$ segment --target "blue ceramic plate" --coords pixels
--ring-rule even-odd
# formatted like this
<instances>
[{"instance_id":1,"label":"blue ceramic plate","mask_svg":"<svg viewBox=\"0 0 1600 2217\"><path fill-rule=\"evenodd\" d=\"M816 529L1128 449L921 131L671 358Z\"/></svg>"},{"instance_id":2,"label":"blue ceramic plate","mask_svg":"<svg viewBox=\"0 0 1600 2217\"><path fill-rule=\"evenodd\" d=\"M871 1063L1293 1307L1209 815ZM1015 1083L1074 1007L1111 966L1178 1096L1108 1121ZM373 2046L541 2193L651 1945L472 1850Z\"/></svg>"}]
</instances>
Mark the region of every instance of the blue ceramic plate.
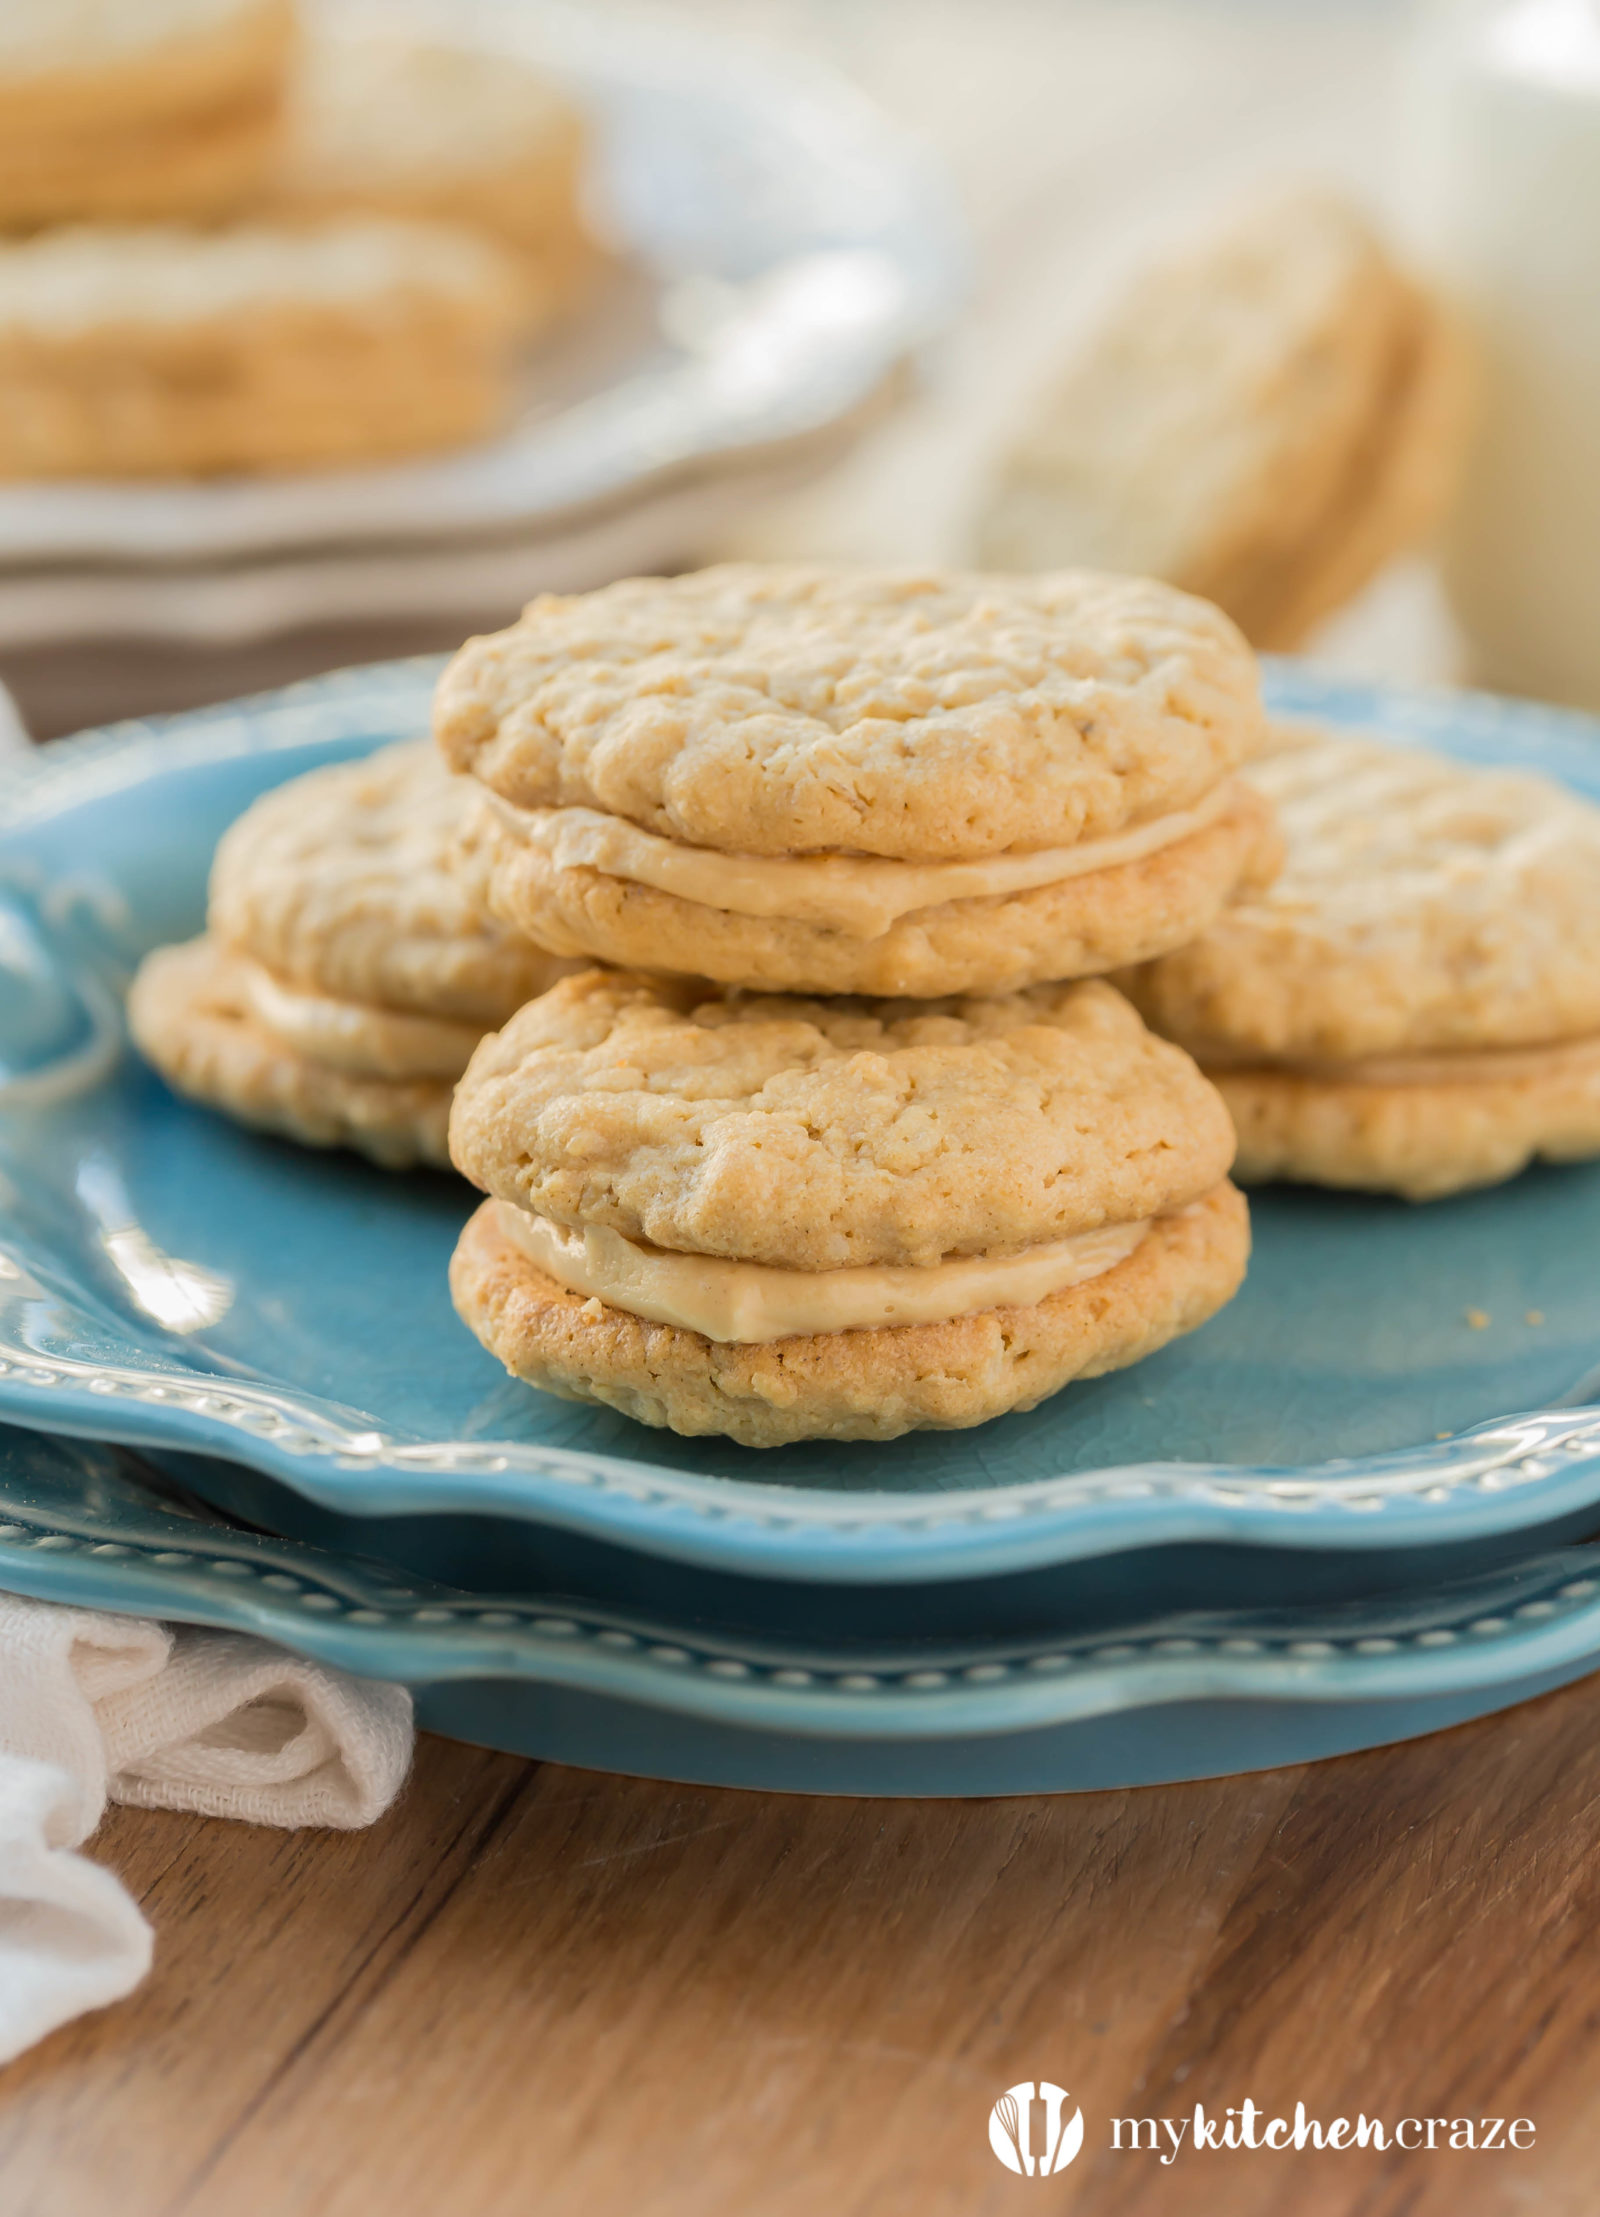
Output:
<instances>
[{"instance_id":1,"label":"blue ceramic plate","mask_svg":"<svg viewBox=\"0 0 1600 2217\"><path fill-rule=\"evenodd\" d=\"M883 1642L867 1653L769 1637L732 1638L553 1595L500 1599L402 1580L369 1562L223 1526L159 1490L159 1480L124 1451L0 1429L0 1589L78 1605L251 1631L355 1672L409 1683L425 1726L533 1756L688 1781L818 1792L961 1795L1068 1790L1153 1783L1296 1762L1413 1736L1512 1704L1587 1673L1600 1659L1600 1551L1573 1548L1540 1556L1476 1581L1313 1614L1278 1611L1147 1616L1089 1639Z\"/></svg>"},{"instance_id":2,"label":"blue ceramic plate","mask_svg":"<svg viewBox=\"0 0 1600 2217\"><path fill-rule=\"evenodd\" d=\"M253 796L290 775L425 726L431 665L357 671L248 703L101 734L51 750L0 794L0 1414L32 1426L225 1457L320 1513L369 1530L374 1550L427 1528L472 1527L477 1585L496 1583L507 1533L676 1560L715 1574L872 1585L1015 1574L1128 1549L1200 1544L1342 1554L1457 1547L1536 1528L1568 1538L1599 1499L1600 1166L1534 1172L1499 1190L1431 1207L1283 1189L1256 1198L1256 1253L1244 1292L1213 1324L1147 1363L976 1431L758 1454L716 1441L685 1441L512 1384L451 1314L445 1260L473 1196L448 1177L401 1178L257 1137L174 1099L121 1046L119 988L140 951L197 928L214 839ZM1533 763L1600 797L1600 728L1573 716L1461 695L1383 695L1280 663L1270 675L1275 704L1425 739L1474 760Z\"/></svg>"}]
</instances>

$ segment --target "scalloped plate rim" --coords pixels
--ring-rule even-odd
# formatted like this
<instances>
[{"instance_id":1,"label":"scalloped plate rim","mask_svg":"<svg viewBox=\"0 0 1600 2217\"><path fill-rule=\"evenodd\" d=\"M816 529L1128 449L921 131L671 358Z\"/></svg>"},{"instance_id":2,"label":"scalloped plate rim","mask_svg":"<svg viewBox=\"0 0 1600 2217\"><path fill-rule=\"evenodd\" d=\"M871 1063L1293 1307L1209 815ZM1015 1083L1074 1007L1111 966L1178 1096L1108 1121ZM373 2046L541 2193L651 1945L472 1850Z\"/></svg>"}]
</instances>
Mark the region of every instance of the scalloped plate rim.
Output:
<instances>
[{"instance_id":1,"label":"scalloped plate rim","mask_svg":"<svg viewBox=\"0 0 1600 2217\"><path fill-rule=\"evenodd\" d=\"M1407 1700L1502 1688L1600 1658L1600 1568L1591 1549L1566 1549L1467 1583L1428 1625L1395 1628L1399 1596L1340 1611L1336 1636L1261 1623L1266 1611L1221 1614L1210 1637L1195 1634L1204 1612L1171 1612L1128 1631L1032 1640L1005 1661L971 1664L938 1650L863 1669L861 1655L811 1656L802 1672L780 1655L752 1656L751 1641L659 1627L617 1638L614 1613L569 1600L507 1598L401 1586L382 1566L295 1541L179 1518L156 1497L141 1526L91 1507L70 1517L30 1503L11 1470L0 1472L0 1590L80 1606L253 1633L358 1674L423 1685L489 1678L577 1689L672 1714L797 1738L926 1739L1013 1734L1188 1701L1227 1700L1307 1704ZM1520 1602L1486 1600L1524 1574L1532 1587ZM47 1465L59 1443L40 1437L36 1448Z\"/></svg>"}]
</instances>

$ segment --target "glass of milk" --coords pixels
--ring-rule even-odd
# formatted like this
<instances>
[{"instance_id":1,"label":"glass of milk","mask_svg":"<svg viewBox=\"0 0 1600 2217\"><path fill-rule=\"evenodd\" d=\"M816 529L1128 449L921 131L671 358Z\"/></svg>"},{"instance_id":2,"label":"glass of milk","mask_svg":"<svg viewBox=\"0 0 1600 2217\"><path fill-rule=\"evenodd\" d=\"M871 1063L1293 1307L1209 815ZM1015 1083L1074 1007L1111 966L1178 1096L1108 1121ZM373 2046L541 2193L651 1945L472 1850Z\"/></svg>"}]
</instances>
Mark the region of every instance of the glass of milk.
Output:
<instances>
[{"instance_id":1,"label":"glass of milk","mask_svg":"<svg viewBox=\"0 0 1600 2217\"><path fill-rule=\"evenodd\" d=\"M1419 45L1407 137L1415 161L1420 244L1476 334L1482 363L1479 431L1462 499L1444 550L1446 586L1467 636L1474 678L1494 687L1600 708L1600 0L1459 0L1433 9Z\"/></svg>"}]
</instances>

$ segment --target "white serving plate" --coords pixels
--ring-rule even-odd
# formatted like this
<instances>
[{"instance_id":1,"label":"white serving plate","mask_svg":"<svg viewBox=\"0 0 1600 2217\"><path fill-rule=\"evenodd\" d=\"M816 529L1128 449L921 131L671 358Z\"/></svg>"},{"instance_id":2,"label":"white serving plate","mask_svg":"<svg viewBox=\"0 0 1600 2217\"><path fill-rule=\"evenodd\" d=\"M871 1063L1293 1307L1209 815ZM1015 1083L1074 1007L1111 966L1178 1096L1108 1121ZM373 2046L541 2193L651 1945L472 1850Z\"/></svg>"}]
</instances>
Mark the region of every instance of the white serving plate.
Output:
<instances>
[{"instance_id":1,"label":"white serving plate","mask_svg":"<svg viewBox=\"0 0 1600 2217\"><path fill-rule=\"evenodd\" d=\"M632 505L677 499L646 540L692 535L717 480L816 460L881 390L905 355L949 316L961 286L959 228L942 174L913 139L846 84L813 65L760 56L691 29L543 0L407 9L458 41L526 50L565 81L593 120L593 206L620 255L592 310L530 363L524 409L505 435L467 450L402 464L189 482L59 482L0 486L0 643L113 627L218 637L405 602L396 550L468 548L482 568L484 547L545 548L554 566L593 568L580 543Z\"/></svg>"}]
</instances>

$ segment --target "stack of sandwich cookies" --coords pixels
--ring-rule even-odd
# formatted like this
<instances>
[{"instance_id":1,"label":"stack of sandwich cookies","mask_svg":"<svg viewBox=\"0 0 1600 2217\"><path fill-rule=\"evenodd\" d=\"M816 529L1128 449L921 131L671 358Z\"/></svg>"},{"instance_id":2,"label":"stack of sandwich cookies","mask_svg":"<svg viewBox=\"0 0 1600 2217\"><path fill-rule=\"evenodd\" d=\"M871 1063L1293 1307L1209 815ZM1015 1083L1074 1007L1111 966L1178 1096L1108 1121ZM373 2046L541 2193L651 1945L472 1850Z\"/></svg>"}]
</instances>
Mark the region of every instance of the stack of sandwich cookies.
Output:
<instances>
[{"instance_id":1,"label":"stack of sandwich cookies","mask_svg":"<svg viewBox=\"0 0 1600 2217\"><path fill-rule=\"evenodd\" d=\"M451 1091L482 1036L569 968L489 920L453 850L467 796L423 741L299 777L263 796L224 836L214 861L207 935L146 957L129 996L134 1040L175 1087L245 1122L314 1145L347 1145L393 1168L420 1162L449 1167L446 1135Z\"/></svg>"},{"instance_id":2,"label":"stack of sandwich cookies","mask_svg":"<svg viewBox=\"0 0 1600 2217\"><path fill-rule=\"evenodd\" d=\"M237 204L260 179L272 157L288 73L293 29L291 0L140 0L137 6L108 6L95 0L6 0L0 11L0 229L80 219L211 217Z\"/></svg>"},{"instance_id":3,"label":"stack of sandwich cookies","mask_svg":"<svg viewBox=\"0 0 1600 2217\"><path fill-rule=\"evenodd\" d=\"M1037 579L731 566L671 580L634 579L579 598L543 597L509 631L467 643L440 681L435 730L451 766L474 773L485 794L477 831L495 913L554 951L767 990L924 996L1000 992L1140 961L1196 937L1241 884L1273 863L1269 810L1233 773L1260 723L1254 658L1219 611L1156 583L1071 572Z\"/></svg>"},{"instance_id":4,"label":"stack of sandwich cookies","mask_svg":"<svg viewBox=\"0 0 1600 2217\"><path fill-rule=\"evenodd\" d=\"M563 1397L602 1403L646 1423L765 1447L807 1438L888 1439L913 1429L963 1427L1034 1405L1066 1383L1130 1364L1208 1319L1238 1288L1249 1250L1246 1208L1226 1177L1234 1143L1224 1107L1186 1055L1149 1035L1129 1004L1104 983L1060 985L997 998L914 1003L729 996L687 981L590 971L560 983L479 1048L457 1092L450 1139L455 1163L491 1196L465 1229L452 1266L452 1291L463 1320L514 1375Z\"/></svg>"},{"instance_id":5,"label":"stack of sandwich cookies","mask_svg":"<svg viewBox=\"0 0 1600 2217\"><path fill-rule=\"evenodd\" d=\"M515 345L529 314L526 292L510 259L484 239L454 228L348 216L311 229L257 225L203 233L173 227L80 226L0 245L0 478L87 474L138 475L272 469L408 453L487 434L510 410Z\"/></svg>"},{"instance_id":6,"label":"stack of sandwich cookies","mask_svg":"<svg viewBox=\"0 0 1600 2217\"><path fill-rule=\"evenodd\" d=\"M1427 752L1361 738L1288 732L1248 772L1276 807L1288 857L1280 878L1230 909L1199 942L1118 980L1158 1030L1189 1048L1222 1091L1239 1129L1238 1174L1247 1181L1281 1177L1429 1199L1510 1177L1536 1158L1562 1162L1600 1155L1600 810L1542 776L1467 767Z\"/></svg>"}]
</instances>

